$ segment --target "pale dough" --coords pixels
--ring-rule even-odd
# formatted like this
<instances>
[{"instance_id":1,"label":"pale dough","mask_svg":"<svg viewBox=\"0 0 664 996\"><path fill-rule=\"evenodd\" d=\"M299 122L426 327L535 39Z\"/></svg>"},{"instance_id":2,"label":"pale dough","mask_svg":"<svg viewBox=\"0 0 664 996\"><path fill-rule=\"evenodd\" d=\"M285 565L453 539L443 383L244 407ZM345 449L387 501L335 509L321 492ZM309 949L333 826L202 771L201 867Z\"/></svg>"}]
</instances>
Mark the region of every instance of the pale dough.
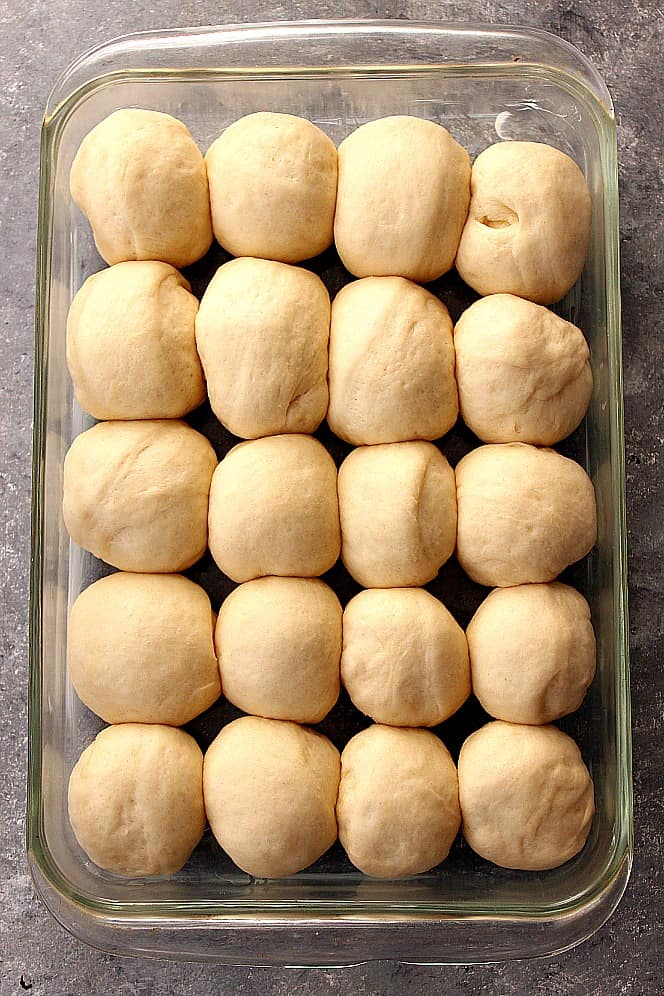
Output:
<instances>
[{"instance_id":1,"label":"pale dough","mask_svg":"<svg viewBox=\"0 0 664 996\"><path fill-rule=\"evenodd\" d=\"M182 422L175 420L102 421L75 439L64 461L63 510L65 525L73 541L109 564L125 571L165 573L181 571L195 563L204 554L207 544L207 517L210 482L217 462L214 450L206 438Z\"/></svg>"},{"instance_id":2,"label":"pale dough","mask_svg":"<svg viewBox=\"0 0 664 996\"><path fill-rule=\"evenodd\" d=\"M291 875L307 867L324 854L337 838L335 811L340 769L339 752L327 738L317 732L290 722L246 716L225 726L206 752L203 777L206 812L212 832L220 845L243 871L258 878L278 878Z\"/></svg>"},{"instance_id":3,"label":"pale dough","mask_svg":"<svg viewBox=\"0 0 664 996\"><path fill-rule=\"evenodd\" d=\"M69 819L78 843L92 861L105 870L127 877L172 875L181 869L202 837L206 824L202 786L203 755L195 740L182 730L168 726L132 723L106 727L82 753L71 774L68 792Z\"/></svg>"},{"instance_id":4,"label":"pale dough","mask_svg":"<svg viewBox=\"0 0 664 996\"><path fill-rule=\"evenodd\" d=\"M484 858L502 867L526 870L546 870L562 865L582 849L588 836L595 810L593 784L577 746L571 738L553 726L525 726L496 721L486 725L471 735L462 746L458 762L459 789L464 835L469 845Z\"/></svg>"},{"instance_id":5,"label":"pale dough","mask_svg":"<svg viewBox=\"0 0 664 996\"><path fill-rule=\"evenodd\" d=\"M78 402L83 409L97 419L179 418L199 406L206 398L205 381L196 348L194 326L198 304L186 279L169 264L150 260L119 263L89 277L73 299L67 322L67 362Z\"/></svg>"},{"instance_id":6,"label":"pale dough","mask_svg":"<svg viewBox=\"0 0 664 996\"><path fill-rule=\"evenodd\" d=\"M328 422L333 431L343 439L356 445L423 439L431 440L443 436L457 420L458 408L452 325L447 309L438 299L418 285L399 277L369 277L350 283L339 292L333 302L330 338L330 399Z\"/></svg>"},{"instance_id":7,"label":"pale dough","mask_svg":"<svg viewBox=\"0 0 664 996\"><path fill-rule=\"evenodd\" d=\"M222 604L217 622L215 638L224 696L248 714L314 724L323 719L337 701L340 686L339 669L342 633L342 610L336 595L326 584L316 579L265 577L242 584L231 593Z\"/></svg>"},{"instance_id":8,"label":"pale dough","mask_svg":"<svg viewBox=\"0 0 664 996\"><path fill-rule=\"evenodd\" d=\"M210 247L212 238L208 185L204 158L185 125L170 115L150 110L130 108L116 111L99 123L83 140L71 167L70 184L72 198L89 219L98 250L108 264L129 260L160 260L182 268L200 259Z\"/></svg>"},{"instance_id":9,"label":"pale dough","mask_svg":"<svg viewBox=\"0 0 664 996\"><path fill-rule=\"evenodd\" d=\"M315 274L301 268L263 259L243 258L232 260L219 268L205 291L196 321L196 341L205 373L211 406L220 421L237 437L251 438L288 432L312 433L325 417L328 403L327 369L330 320L330 300L324 284Z\"/></svg>"}]
</instances>

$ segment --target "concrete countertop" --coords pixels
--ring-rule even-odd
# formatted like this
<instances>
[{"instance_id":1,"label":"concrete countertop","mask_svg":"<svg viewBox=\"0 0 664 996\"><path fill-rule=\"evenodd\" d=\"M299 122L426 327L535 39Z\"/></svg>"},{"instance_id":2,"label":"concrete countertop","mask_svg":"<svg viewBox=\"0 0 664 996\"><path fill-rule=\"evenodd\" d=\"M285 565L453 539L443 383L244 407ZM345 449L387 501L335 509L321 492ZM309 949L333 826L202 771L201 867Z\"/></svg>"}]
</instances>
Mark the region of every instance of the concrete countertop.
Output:
<instances>
[{"instance_id":1,"label":"concrete countertop","mask_svg":"<svg viewBox=\"0 0 664 996\"><path fill-rule=\"evenodd\" d=\"M659 800L662 786L661 713L662 529L660 451L664 430L662 422L662 162L663 63L661 57L664 16L656 0L557 0L549 4L498 0L433 3L429 0L306 2L299 0L192 2L152 2L6 0L0 6L0 129L2 265L0 269L2 320L0 399L0 498L4 535L0 552L3 583L0 691L5 710L0 732L2 823L0 858L0 992L55 996L193 993L387 993L474 992L492 994L653 994L661 989L655 938L661 923L662 834ZM47 95L58 74L82 51L127 31L241 21L345 16L487 21L498 24L525 24L550 30L577 46L592 60L608 84L616 107L620 161L622 286L634 752L635 860L631 881L618 911L598 933L577 949L551 960L480 967L426 968L377 963L341 971L299 971L229 968L122 959L89 949L59 928L34 894L24 855L28 595L34 278L40 126Z\"/></svg>"}]
</instances>

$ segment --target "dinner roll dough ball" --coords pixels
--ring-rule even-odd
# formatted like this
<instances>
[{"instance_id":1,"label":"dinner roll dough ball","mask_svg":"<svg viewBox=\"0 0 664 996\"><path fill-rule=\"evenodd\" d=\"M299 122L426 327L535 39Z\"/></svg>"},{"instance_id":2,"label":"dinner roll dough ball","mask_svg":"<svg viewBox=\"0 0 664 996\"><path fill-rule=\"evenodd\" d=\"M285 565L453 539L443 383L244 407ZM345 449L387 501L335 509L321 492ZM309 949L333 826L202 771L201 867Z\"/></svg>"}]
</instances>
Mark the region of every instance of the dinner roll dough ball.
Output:
<instances>
[{"instance_id":1,"label":"dinner roll dough ball","mask_svg":"<svg viewBox=\"0 0 664 996\"><path fill-rule=\"evenodd\" d=\"M243 871L260 878L276 878L291 875L307 867L324 854L337 838L335 811L340 769L339 752L327 738L314 731L289 722L246 716L226 725L205 754L203 781L206 810L211 829L219 844Z\"/></svg>"},{"instance_id":2,"label":"dinner roll dough ball","mask_svg":"<svg viewBox=\"0 0 664 996\"><path fill-rule=\"evenodd\" d=\"M430 731L373 725L353 737L343 751L337 811L340 840L351 862L365 874L381 878L398 878L428 871L446 858L460 826L457 772L451 756L440 740Z\"/></svg>"},{"instance_id":3,"label":"dinner roll dough ball","mask_svg":"<svg viewBox=\"0 0 664 996\"><path fill-rule=\"evenodd\" d=\"M217 271L204 294L196 323L196 341L205 372L211 405L219 420L236 436L251 438L287 432L312 433L326 414L328 399L327 375L330 304L328 293L319 277L304 269L262 259L243 258L229 261Z\"/></svg>"},{"instance_id":4,"label":"dinner roll dough ball","mask_svg":"<svg viewBox=\"0 0 664 996\"><path fill-rule=\"evenodd\" d=\"M220 570L235 581L241 582L268 575L312 577L322 574L331 568L339 556L340 539L336 468L331 457L318 441L307 435L278 435L242 443L233 448L220 463L212 479L209 512L209 544L212 555Z\"/></svg>"},{"instance_id":5,"label":"dinner roll dough ball","mask_svg":"<svg viewBox=\"0 0 664 996\"><path fill-rule=\"evenodd\" d=\"M333 302L330 340L330 404L327 421L338 436L356 445L442 437L457 419L458 407L451 320L445 306L426 290L400 277L369 277L344 286Z\"/></svg>"},{"instance_id":6,"label":"dinner roll dough ball","mask_svg":"<svg viewBox=\"0 0 664 996\"><path fill-rule=\"evenodd\" d=\"M458 513L457 558L468 575L479 584L502 587L552 580L568 566L584 557L594 547L597 532L595 497L592 482L579 464L549 449L541 449L522 443L484 445L468 453L456 467Z\"/></svg>"},{"instance_id":7,"label":"dinner roll dough ball","mask_svg":"<svg viewBox=\"0 0 664 996\"><path fill-rule=\"evenodd\" d=\"M325 583L315 579L265 577L242 584L226 598L219 613L215 638L223 689L226 698L245 712L266 717L315 724L325 717L337 700L340 686L339 669L342 632L342 610L336 595Z\"/></svg>"},{"instance_id":8,"label":"dinner roll dough ball","mask_svg":"<svg viewBox=\"0 0 664 996\"><path fill-rule=\"evenodd\" d=\"M416 441L360 447L352 451L340 467L338 480L343 562L355 580L364 587L386 588L422 585L433 579L454 550L456 534L456 501L453 470L438 449L429 442Z\"/></svg>"},{"instance_id":9,"label":"dinner roll dough ball","mask_svg":"<svg viewBox=\"0 0 664 996\"><path fill-rule=\"evenodd\" d=\"M98 250L108 264L129 260L160 260L182 268L201 258L211 246L212 234L207 176L203 157L185 125L169 115L155 111L131 108L116 111L102 121L83 140L71 168L70 187L73 199L90 221Z\"/></svg>"},{"instance_id":10,"label":"dinner roll dough ball","mask_svg":"<svg viewBox=\"0 0 664 996\"><path fill-rule=\"evenodd\" d=\"M181 571L195 563L204 554L207 544L207 514L210 483L217 461L213 448L205 437L180 421L145 420L101 422L79 435L74 441L64 461L63 512L66 527L73 541L109 564L126 571L165 573Z\"/></svg>"},{"instance_id":11,"label":"dinner roll dough ball","mask_svg":"<svg viewBox=\"0 0 664 996\"><path fill-rule=\"evenodd\" d=\"M201 587L179 575L139 574L119 572L98 580L79 595L70 611L67 635L67 663L70 677L80 700L108 723L156 723L176 726L183 725L211 706L220 695L219 675L213 640L214 617L208 596Z\"/></svg>"},{"instance_id":12,"label":"dinner roll dough ball","mask_svg":"<svg viewBox=\"0 0 664 996\"><path fill-rule=\"evenodd\" d=\"M463 822L463 833L469 845L481 856L502 867L525 870L547 870L565 863L582 849L588 836L594 812L593 784L577 746L572 739L554 726L528 726L494 721L475 732L463 743L458 762L459 792Z\"/></svg>"},{"instance_id":13,"label":"dinner roll dough ball","mask_svg":"<svg viewBox=\"0 0 664 996\"><path fill-rule=\"evenodd\" d=\"M429 593L419 588L368 589L359 593L346 606L343 619L343 649L341 661L342 681L356 707L379 723L402 727L434 726L451 716L470 695L470 676L468 650L464 632L441 602Z\"/></svg>"},{"instance_id":14,"label":"dinner roll dough ball","mask_svg":"<svg viewBox=\"0 0 664 996\"><path fill-rule=\"evenodd\" d=\"M588 407L593 384L588 345L580 329L543 307L509 294L496 294L480 299L464 312L455 328L456 372L462 418L468 427L481 439L487 442L517 441L542 445L551 445L565 438L579 425Z\"/></svg>"},{"instance_id":15,"label":"dinner roll dough ball","mask_svg":"<svg viewBox=\"0 0 664 996\"><path fill-rule=\"evenodd\" d=\"M470 209L458 249L456 267L463 280L483 295L506 292L543 304L551 304L561 299L574 284L582 271L588 250L591 220L591 196L583 174L571 158L547 144L511 141L492 145L478 156L472 168Z\"/></svg>"},{"instance_id":16,"label":"dinner roll dough ball","mask_svg":"<svg viewBox=\"0 0 664 996\"><path fill-rule=\"evenodd\" d=\"M327 135L307 119L287 114L257 112L246 116L231 124L211 146L206 155L214 233L220 244L234 256L253 256L293 263L316 256L331 245L337 185L337 150Z\"/></svg>"},{"instance_id":17,"label":"dinner roll dough ball","mask_svg":"<svg viewBox=\"0 0 664 996\"><path fill-rule=\"evenodd\" d=\"M206 398L205 380L196 349L194 327L198 304L183 276L167 263L148 261L119 263L88 278L73 300L67 322L67 361L79 405L97 419L177 418L199 406Z\"/></svg>"},{"instance_id":18,"label":"dinner roll dough ball","mask_svg":"<svg viewBox=\"0 0 664 996\"><path fill-rule=\"evenodd\" d=\"M356 276L399 275L423 283L437 278L452 268L469 205L470 160L468 154L443 127L433 122L410 116L393 116L379 119L361 126L346 138L339 147L339 181L334 231L336 247L345 267Z\"/></svg>"},{"instance_id":19,"label":"dinner roll dough ball","mask_svg":"<svg viewBox=\"0 0 664 996\"><path fill-rule=\"evenodd\" d=\"M82 753L71 774L68 793L69 819L78 843L92 861L105 870L128 877L174 874L181 869L202 837L206 824L202 786L203 755L195 740L182 730L168 726L131 723L106 727Z\"/></svg>"},{"instance_id":20,"label":"dinner roll dough ball","mask_svg":"<svg viewBox=\"0 0 664 996\"><path fill-rule=\"evenodd\" d=\"M539 725L549 723L576 710L581 704L595 673L595 639L588 603L575 589L558 582L546 584L530 584L493 590L478 608L466 631L471 660L473 691L485 710L492 716L508 722Z\"/></svg>"}]
</instances>

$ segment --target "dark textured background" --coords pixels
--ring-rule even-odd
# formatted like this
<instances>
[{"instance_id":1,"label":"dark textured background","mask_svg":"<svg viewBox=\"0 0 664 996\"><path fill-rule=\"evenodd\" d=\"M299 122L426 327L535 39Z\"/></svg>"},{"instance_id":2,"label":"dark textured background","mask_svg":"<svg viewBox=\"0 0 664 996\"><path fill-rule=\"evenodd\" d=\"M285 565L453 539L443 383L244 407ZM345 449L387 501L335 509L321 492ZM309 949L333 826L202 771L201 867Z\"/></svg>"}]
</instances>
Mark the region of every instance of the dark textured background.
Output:
<instances>
[{"instance_id":1,"label":"dark textured background","mask_svg":"<svg viewBox=\"0 0 664 996\"><path fill-rule=\"evenodd\" d=\"M79 994L318 993L414 994L469 992L493 994L653 994L662 991L655 939L661 929L662 815L661 713L662 529L660 451L664 433L662 414L662 132L664 13L655 0L555 0L551 2L428 2L424 0L309 2L206 2L87 0L0 0L0 222L2 319L0 397L0 503L4 533L0 551L2 579L0 696L3 707L0 746L2 813L0 847L0 992L75 996ZM39 133L46 97L57 75L83 50L130 30L225 22L341 16L476 20L530 25L552 30L581 49L603 74L616 104L620 163L622 282L634 748L635 862L631 881L621 905L607 925L581 947L553 960L482 967L419 968L379 963L338 971L275 971L173 964L117 958L91 950L70 937L55 923L34 895L24 856L27 640L34 271Z\"/></svg>"}]
</instances>

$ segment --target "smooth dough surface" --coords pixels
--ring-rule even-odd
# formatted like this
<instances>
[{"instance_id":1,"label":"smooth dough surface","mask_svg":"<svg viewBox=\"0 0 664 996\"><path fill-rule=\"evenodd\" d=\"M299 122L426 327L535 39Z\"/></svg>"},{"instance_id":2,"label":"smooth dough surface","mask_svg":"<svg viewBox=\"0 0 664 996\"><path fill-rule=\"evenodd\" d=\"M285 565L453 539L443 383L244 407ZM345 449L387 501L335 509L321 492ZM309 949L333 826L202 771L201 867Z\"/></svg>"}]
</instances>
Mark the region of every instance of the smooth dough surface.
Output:
<instances>
[{"instance_id":1,"label":"smooth dough surface","mask_svg":"<svg viewBox=\"0 0 664 996\"><path fill-rule=\"evenodd\" d=\"M318 441L309 436L294 434L273 436L242 443L230 450L214 473L210 493L209 518L209 547L218 567L233 580L241 582L268 575L312 577L325 573L339 559L340 537L336 468L331 457Z\"/></svg>"},{"instance_id":2,"label":"smooth dough surface","mask_svg":"<svg viewBox=\"0 0 664 996\"><path fill-rule=\"evenodd\" d=\"M495 294L478 300L463 313L453 330L460 406L463 421L482 441L494 443L516 441L550 446L565 438L580 424L589 404L593 383L588 345L580 329L543 307L509 294Z\"/></svg>"},{"instance_id":3,"label":"smooth dough surface","mask_svg":"<svg viewBox=\"0 0 664 996\"><path fill-rule=\"evenodd\" d=\"M344 266L356 276L398 275L423 283L437 279L453 266L470 199L470 160L468 154L441 125L417 117L399 115L379 119L360 126L343 141L339 148L339 182L334 229L335 243Z\"/></svg>"},{"instance_id":4,"label":"smooth dough surface","mask_svg":"<svg viewBox=\"0 0 664 996\"><path fill-rule=\"evenodd\" d=\"M456 267L463 280L481 294L510 293L543 304L551 304L561 299L574 284L582 271L588 251L591 221L591 196L583 174L571 158L553 147L540 143L510 141L492 145L478 156L472 168L470 209L459 244Z\"/></svg>"},{"instance_id":5,"label":"smooth dough surface","mask_svg":"<svg viewBox=\"0 0 664 996\"><path fill-rule=\"evenodd\" d=\"M340 686L339 669L342 633L342 609L334 592L323 581L308 578L264 577L240 585L224 600L219 613L215 638L224 695L232 703L250 714L305 723L317 723L325 717L337 700Z\"/></svg>"},{"instance_id":6,"label":"smooth dough surface","mask_svg":"<svg viewBox=\"0 0 664 996\"><path fill-rule=\"evenodd\" d=\"M194 326L198 305L187 280L169 264L155 261L121 262L89 277L73 299L67 322L67 362L78 402L84 410L100 420L118 419L179 418L202 404L206 396L205 380L196 348Z\"/></svg>"},{"instance_id":7,"label":"smooth dough surface","mask_svg":"<svg viewBox=\"0 0 664 996\"><path fill-rule=\"evenodd\" d=\"M468 650L464 632L442 603L428 592L418 588L366 589L351 599L344 611L341 668L342 681L356 707L379 723L402 727L434 726L448 718L460 707L470 694L470 676Z\"/></svg>"},{"instance_id":8,"label":"smooth dough surface","mask_svg":"<svg viewBox=\"0 0 664 996\"><path fill-rule=\"evenodd\" d=\"M343 750L337 812L340 840L351 862L366 875L382 878L396 878L414 875L428 871L446 858L460 826L457 772L448 750L434 734L426 730L373 725L354 736Z\"/></svg>"},{"instance_id":9,"label":"smooth dough surface","mask_svg":"<svg viewBox=\"0 0 664 996\"><path fill-rule=\"evenodd\" d=\"M468 843L479 855L502 867L526 870L546 870L562 865L582 849L589 833L595 809L593 784L577 746L572 739L554 726L526 726L494 721L475 732L463 744L458 760L459 793L463 822L463 833Z\"/></svg>"},{"instance_id":10,"label":"smooth dough surface","mask_svg":"<svg viewBox=\"0 0 664 996\"><path fill-rule=\"evenodd\" d=\"M206 752L203 773L205 805L210 827L219 844L243 871L260 878L277 878L292 875L314 863L338 838L335 810L340 770L339 752L327 738L317 732L290 722L246 716L225 726Z\"/></svg>"},{"instance_id":11,"label":"smooth dough surface","mask_svg":"<svg viewBox=\"0 0 664 996\"><path fill-rule=\"evenodd\" d=\"M594 489L589 477L579 464L549 449L542 449L523 443L482 445L464 456L456 468L458 516L457 539L457 557L464 570L475 582L488 586L506 587L524 583L551 581L567 567L589 553L596 541L597 527Z\"/></svg>"},{"instance_id":12,"label":"smooth dough surface","mask_svg":"<svg viewBox=\"0 0 664 996\"><path fill-rule=\"evenodd\" d=\"M318 276L301 268L263 259L243 258L230 261L219 268L205 291L196 321L196 341L205 373L211 406L220 421L236 436L251 438L289 432L312 433L324 418L328 403L327 369L330 320L330 302L326 288Z\"/></svg>"},{"instance_id":13,"label":"smooth dough surface","mask_svg":"<svg viewBox=\"0 0 664 996\"><path fill-rule=\"evenodd\" d=\"M68 792L69 819L78 843L92 861L105 870L127 877L153 876L174 874L181 869L202 837L206 824L202 786L203 755L195 740L182 730L168 726L132 723L106 727L82 753L71 774Z\"/></svg>"},{"instance_id":14,"label":"smooth dough surface","mask_svg":"<svg viewBox=\"0 0 664 996\"><path fill-rule=\"evenodd\" d=\"M433 579L453 551L456 537L456 501L453 470L438 449L429 442L414 441L355 448L344 461L339 471L338 487L342 538L342 558L345 566L358 583L367 588L383 588L420 586Z\"/></svg>"},{"instance_id":15,"label":"smooth dough surface","mask_svg":"<svg viewBox=\"0 0 664 996\"><path fill-rule=\"evenodd\" d=\"M253 256L293 263L316 256L331 245L337 188L337 150L328 136L309 120L288 114L260 112L243 117L231 124L210 147L206 155L214 233L218 242L234 256Z\"/></svg>"},{"instance_id":16,"label":"smooth dough surface","mask_svg":"<svg viewBox=\"0 0 664 996\"><path fill-rule=\"evenodd\" d=\"M64 484L63 511L65 524L73 541L106 562L122 570L146 573L170 573L183 570L199 560L207 547L207 517L210 482L217 462L215 452L206 438L182 422L176 420L102 421L75 439L64 461Z\"/></svg>"},{"instance_id":17,"label":"smooth dough surface","mask_svg":"<svg viewBox=\"0 0 664 996\"><path fill-rule=\"evenodd\" d=\"M547 584L529 584L493 590L476 611L467 629L467 635L471 661L473 691L485 710L492 716L508 722L539 725L549 723L578 709L594 676L596 663L596 644L588 603L579 592L565 584L554 582Z\"/></svg>"},{"instance_id":18,"label":"smooth dough surface","mask_svg":"<svg viewBox=\"0 0 664 996\"><path fill-rule=\"evenodd\" d=\"M90 221L98 250L108 264L129 260L161 260L179 268L189 265L207 253L212 241L209 194L205 160L185 125L170 115L150 110L130 108L116 111L103 120L84 139L71 166L70 183L72 197Z\"/></svg>"},{"instance_id":19,"label":"smooth dough surface","mask_svg":"<svg viewBox=\"0 0 664 996\"><path fill-rule=\"evenodd\" d=\"M96 581L79 595L70 611L67 635L67 663L70 677L79 697L87 706L108 723L155 723L176 726L184 725L211 706L220 695L220 682L213 640L214 618L208 595L201 587L180 575L144 574L118 572Z\"/></svg>"},{"instance_id":20,"label":"smooth dough surface","mask_svg":"<svg viewBox=\"0 0 664 996\"><path fill-rule=\"evenodd\" d=\"M368 277L346 285L333 300L330 337L330 399L328 421L333 431L343 439L356 445L423 439L431 440L443 436L457 420L458 408L452 325L447 308L438 299L418 285L401 277Z\"/></svg>"}]
</instances>

